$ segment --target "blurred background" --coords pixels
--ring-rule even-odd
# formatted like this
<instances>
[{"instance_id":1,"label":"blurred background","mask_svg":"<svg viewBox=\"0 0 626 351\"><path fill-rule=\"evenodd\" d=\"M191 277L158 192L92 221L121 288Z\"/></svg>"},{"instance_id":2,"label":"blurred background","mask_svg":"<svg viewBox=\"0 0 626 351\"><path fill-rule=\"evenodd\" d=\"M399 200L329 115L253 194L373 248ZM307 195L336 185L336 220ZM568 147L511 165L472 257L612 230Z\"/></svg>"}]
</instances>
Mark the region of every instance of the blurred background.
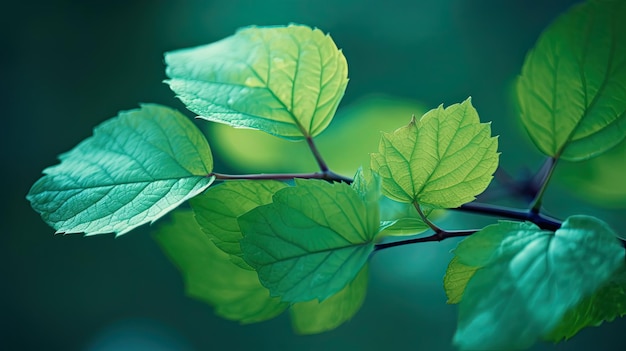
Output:
<instances>
[{"instance_id":1,"label":"blurred background","mask_svg":"<svg viewBox=\"0 0 626 351\"><path fill-rule=\"evenodd\" d=\"M320 138L331 167L350 176L354 165L342 165L337 161L350 156L348 144L376 151L378 130L391 131L428 109L463 101L470 96L483 121L492 121L493 134L500 135L501 166L513 178L536 172L543 160L522 130L515 111L512 88L526 53L546 26L575 2L568 0L388 0L384 1L326 0L117 1L27 0L4 5L0 15L0 58L3 70L1 145L2 183L0 254L0 350L218 350L225 349L322 350L358 350L391 349L450 350L456 321L456 307L447 305L441 282L455 240L383 250L373 258L368 296L361 311L350 322L329 333L304 337L293 334L286 315L265 323L243 326L215 317L210 306L185 296L181 275L156 246L149 225L116 239L111 234L85 238L79 235L57 236L30 207L24 197L43 169L57 163L57 156L92 134L93 127L123 110L137 107L139 102L161 103L189 113L162 82L164 78L163 52L208 43L230 35L240 26L301 23L328 31L348 59L350 83L335 121ZM600 216L622 234L626 233L624 175L626 148L623 143L604 159L579 165L562 164L547 195L545 206L556 216L584 213ZM217 159L216 170L225 173L280 170L294 160L263 158L272 152L260 153L258 162L228 163L226 157L250 155L250 150L273 150L274 142L214 127L208 131ZM626 321L622 320L585 330L565 344L537 344L532 350L624 350L620 340ZM445 217L441 225L447 228L467 228L492 223L495 219L456 214Z\"/></svg>"}]
</instances>

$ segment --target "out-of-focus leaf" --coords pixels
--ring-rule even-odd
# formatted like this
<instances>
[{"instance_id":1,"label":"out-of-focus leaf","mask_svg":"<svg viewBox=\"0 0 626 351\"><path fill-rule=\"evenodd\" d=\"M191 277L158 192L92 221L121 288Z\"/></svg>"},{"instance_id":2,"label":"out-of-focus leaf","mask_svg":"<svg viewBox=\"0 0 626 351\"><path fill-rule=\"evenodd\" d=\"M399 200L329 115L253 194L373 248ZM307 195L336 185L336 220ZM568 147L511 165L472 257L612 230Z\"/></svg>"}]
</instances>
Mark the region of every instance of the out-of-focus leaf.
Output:
<instances>
[{"instance_id":1,"label":"out-of-focus leaf","mask_svg":"<svg viewBox=\"0 0 626 351\"><path fill-rule=\"evenodd\" d=\"M304 334L312 334L319 333L334 329L350 319L357 313L365 299L368 279L368 270L366 264L361 270L353 281L336 294L321 302L315 300L293 304L290 310L293 328L297 333Z\"/></svg>"},{"instance_id":2,"label":"out-of-focus leaf","mask_svg":"<svg viewBox=\"0 0 626 351\"><path fill-rule=\"evenodd\" d=\"M326 131L315 138L315 142L320 152L332 170L348 176L354 174L360 166L369 167L369 154L377 150L381 131L392 131L405 124L412 114L421 115L424 109L414 102L397 98L378 96L368 96L339 109L331 125ZM254 130L236 129L221 124L213 124L208 129L208 135L214 152L223 156L228 164L244 172L309 172L318 168L306 142L292 142Z\"/></svg>"},{"instance_id":3,"label":"out-of-focus leaf","mask_svg":"<svg viewBox=\"0 0 626 351\"><path fill-rule=\"evenodd\" d=\"M244 324L258 322L273 318L285 310L289 306L276 298L270 297L269 291L260 284L256 272L249 270L243 269L231 262L229 255L217 248L207 235L203 233L194 218L192 211L187 210L175 212L171 223L163 224L154 236L162 249L178 267L184 278L186 290L189 295L213 305L217 314L225 318L238 321Z\"/></svg>"},{"instance_id":4,"label":"out-of-focus leaf","mask_svg":"<svg viewBox=\"0 0 626 351\"><path fill-rule=\"evenodd\" d=\"M555 342L571 338L583 328L591 326L599 326L605 321L612 321L616 318L626 315L626 266L622 266L612 277L611 280L599 289L592 295L584 299L577 305L566 313L559 324L545 336L545 339Z\"/></svg>"},{"instance_id":5,"label":"out-of-focus leaf","mask_svg":"<svg viewBox=\"0 0 626 351\"><path fill-rule=\"evenodd\" d=\"M598 156L582 162L560 162L556 170L556 178L564 181L570 188L574 190L575 195L579 196L599 206L607 208L626 208L626 181L624 181L626 173L626 139L622 143Z\"/></svg>"}]
</instances>

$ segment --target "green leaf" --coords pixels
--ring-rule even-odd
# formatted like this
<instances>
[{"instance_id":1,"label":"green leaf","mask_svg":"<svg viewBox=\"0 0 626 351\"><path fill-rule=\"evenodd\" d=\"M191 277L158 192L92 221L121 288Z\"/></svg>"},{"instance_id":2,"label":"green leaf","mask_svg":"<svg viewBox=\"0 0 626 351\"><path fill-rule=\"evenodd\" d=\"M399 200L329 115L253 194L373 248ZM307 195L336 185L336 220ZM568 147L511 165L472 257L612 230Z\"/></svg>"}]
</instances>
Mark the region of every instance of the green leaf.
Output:
<instances>
[{"instance_id":1,"label":"green leaf","mask_svg":"<svg viewBox=\"0 0 626 351\"><path fill-rule=\"evenodd\" d=\"M444 289L448 298L447 303L450 304L456 304L461 302L463 294L467 285L467 284L474 274L480 267L473 267L460 263L458 257L454 256L449 264L444 279Z\"/></svg>"},{"instance_id":2,"label":"green leaf","mask_svg":"<svg viewBox=\"0 0 626 351\"><path fill-rule=\"evenodd\" d=\"M414 117L408 125L397 130L392 134L383 133L378 154L372 154L371 168L380 174L383 182L383 193L394 200L402 202L417 202L421 205L438 208L454 208L471 201L488 186L498 163L497 138L491 137L490 124L480 124L477 112L468 99L462 103L452 105L445 109L441 106L424 114L418 122Z\"/></svg>"},{"instance_id":3,"label":"green leaf","mask_svg":"<svg viewBox=\"0 0 626 351\"><path fill-rule=\"evenodd\" d=\"M189 295L215 306L215 312L222 317L245 324L263 321L275 317L284 311L289 306L276 298L269 297L269 291L260 284L256 272L243 269L232 263L228 255L216 247L210 239L201 230L194 218L192 211L185 210L174 212L172 222L160 226L154 237L163 250L178 267L184 278L186 290Z\"/></svg>"},{"instance_id":4,"label":"green leaf","mask_svg":"<svg viewBox=\"0 0 626 351\"><path fill-rule=\"evenodd\" d=\"M201 133L188 118L176 111L164 106L149 104L134 110L120 112L118 116L103 123L94 129L94 135L86 139L69 152L60 156L61 164L43 170L46 175L34 184L27 197L34 209L41 214L43 219L60 233L84 233L88 235L114 232L121 235L140 225L154 221L204 190L213 182L212 172L213 162L209 146Z\"/></svg>"},{"instance_id":5,"label":"green leaf","mask_svg":"<svg viewBox=\"0 0 626 351\"><path fill-rule=\"evenodd\" d=\"M378 227L380 223L380 217L379 202L382 196L381 193L381 186L380 177L376 174L369 171L365 171L361 168L359 168L354 176L354 180L351 186L361 198L364 203L367 212L366 217L369 221L366 227L371 228Z\"/></svg>"},{"instance_id":6,"label":"green leaf","mask_svg":"<svg viewBox=\"0 0 626 351\"><path fill-rule=\"evenodd\" d=\"M477 268L463 292L459 312L459 324L453 341L462 349L512 349L527 348L539 337L549 332L561 321L566 312L575 306L584 298L591 295L607 282L624 261L624 250L614 233L607 224L593 217L585 216L573 216L568 218L556 232L543 230L531 223L503 222L487 227L463 241L454 251L460 264Z\"/></svg>"},{"instance_id":7,"label":"green leaf","mask_svg":"<svg viewBox=\"0 0 626 351\"><path fill-rule=\"evenodd\" d=\"M230 255L232 261L239 266L246 269L252 269L243 259L243 255L239 242L243 236L239 227L237 218L254 208L272 202L272 195L277 191L287 186L285 183L277 181L247 181L230 181L211 188L204 193L194 198L190 202L198 223L202 229L219 249Z\"/></svg>"},{"instance_id":8,"label":"green leaf","mask_svg":"<svg viewBox=\"0 0 626 351\"><path fill-rule=\"evenodd\" d=\"M300 334L315 334L331 330L336 328L353 317L364 303L367 288L368 276L368 270L366 264L358 274L356 278L339 292L325 300L321 302L315 300L293 304L290 310L292 323L295 331Z\"/></svg>"},{"instance_id":9,"label":"green leaf","mask_svg":"<svg viewBox=\"0 0 626 351\"><path fill-rule=\"evenodd\" d=\"M545 339L555 342L565 339L569 339L577 333L583 328L591 326L599 326L605 321L612 321L616 318L626 315L626 266L622 266L613 276L610 281L599 289L592 295L584 299L575 307L567 312L557 326L545 336Z\"/></svg>"},{"instance_id":10,"label":"green leaf","mask_svg":"<svg viewBox=\"0 0 626 351\"><path fill-rule=\"evenodd\" d=\"M367 260L374 247L374 238L378 230L379 222L368 218L369 210L366 202L349 186L343 183L331 184L321 180L296 180L296 186L279 190L273 197L273 203L257 207L239 218L239 223L244 235L241 244L245 260L256 269L263 285L269 288L272 296L280 296L283 301L294 302L302 302L317 299L322 301L341 290L354 279ZM369 206L378 206L376 202Z\"/></svg>"},{"instance_id":11,"label":"green leaf","mask_svg":"<svg viewBox=\"0 0 626 351\"><path fill-rule=\"evenodd\" d=\"M170 87L190 110L207 120L244 128L258 129L274 135L291 139L298 139L319 134L328 126L344 93L348 81L346 59L329 36L316 29L300 25L271 27L249 27L241 29L234 35L209 45L175 51L165 54Z\"/></svg>"},{"instance_id":12,"label":"green leaf","mask_svg":"<svg viewBox=\"0 0 626 351\"><path fill-rule=\"evenodd\" d=\"M626 3L622 1L595 0L575 7L558 19L544 32L526 58L517 86L517 92L522 121L536 146L547 155L574 161L587 159L599 155L616 145L626 137L626 49Z\"/></svg>"},{"instance_id":13,"label":"green leaf","mask_svg":"<svg viewBox=\"0 0 626 351\"><path fill-rule=\"evenodd\" d=\"M384 195L379 203L381 222L381 230L378 235L378 239L388 236L398 236L417 235L431 229L423 220L412 203L405 203L392 200ZM440 215L430 208L426 207L421 210L430 220Z\"/></svg>"}]
</instances>

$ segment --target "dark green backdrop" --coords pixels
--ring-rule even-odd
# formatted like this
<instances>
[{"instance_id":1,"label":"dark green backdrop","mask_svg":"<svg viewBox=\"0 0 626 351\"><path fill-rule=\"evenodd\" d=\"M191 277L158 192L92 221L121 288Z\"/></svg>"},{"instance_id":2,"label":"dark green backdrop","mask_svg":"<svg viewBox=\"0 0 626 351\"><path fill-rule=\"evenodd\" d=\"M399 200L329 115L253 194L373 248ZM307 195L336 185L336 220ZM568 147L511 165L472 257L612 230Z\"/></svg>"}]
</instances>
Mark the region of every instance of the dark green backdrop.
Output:
<instances>
[{"instance_id":1,"label":"dark green backdrop","mask_svg":"<svg viewBox=\"0 0 626 351\"><path fill-rule=\"evenodd\" d=\"M417 100L428 108L458 102L471 95L483 121L493 120L494 134L501 134L502 165L514 173L521 171L520 161L535 170L541 159L519 127L510 98L511 85L527 51L548 23L571 5L572 1L503 0L345 1L331 0L115 1L40 0L4 4L0 13L0 56L2 71L2 100L0 133L2 176L0 255L0 350L196 350L247 349L308 350L399 349L448 350L455 325L456 307L446 305L441 280L454 241L399 248L380 253L373 259L369 292L365 305L352 321L332 332L317 336L295 337L285 316L266 323L242 327L214 316L211 307L184 296L181 276L155 245L147 226L116 239L108 235L84 238L78 235L56 237L23 198L44 167L57 163L56 156L91 134L92 127L122 110L136 107L139 102L157 102L185 110L164 84L163 51L211 42L232 34L239 26L296 22L316 26L331 34L348 59L350 81L342 107L369 93L383 93ZM535 350L624 350L618 343L626 324L623 320L585 331L567 344L539 344ZM563 187L553 186L545 203L559 213L595 212L624 233L623 210L593 211L569 196Z\"/></svg>"}]
</instances>

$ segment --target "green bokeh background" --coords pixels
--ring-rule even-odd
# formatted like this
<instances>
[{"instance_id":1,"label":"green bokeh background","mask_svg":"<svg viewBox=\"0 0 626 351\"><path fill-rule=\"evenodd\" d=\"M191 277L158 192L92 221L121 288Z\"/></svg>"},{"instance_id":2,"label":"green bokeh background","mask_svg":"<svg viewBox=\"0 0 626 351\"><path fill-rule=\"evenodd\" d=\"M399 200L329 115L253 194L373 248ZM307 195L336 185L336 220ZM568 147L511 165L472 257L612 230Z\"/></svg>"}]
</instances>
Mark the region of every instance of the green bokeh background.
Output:
<instances>
[{"instance_id":1,"label":"green bokeh background","mask_svg":"<svg viewBox=\"0 0 626 351\"><path fill-rule=\"evenodd\" d=\"M216 317L209 306L184 296L181 275L160 251L146 226L115 240L111 235L83 238L79 235L55 236L23 198L44 168L57 163L56 157L90 135L94 126L122 110L136 107L139 102L156 102L185 110L161 81L165 78L162 55L164 51L208 43L232 34L239 27L249 25L304 23L329 32L348 59L350 83L341 107L347 108L373 93L413 100L427 108L463 101L470 95L483 121L493 121L492 128L500 136L501 165L513 175L536 170L542 159L519 126L511 98L511 85L523 62L525 54L548 23L575 2L571 1L512 0L334 1L241 0L203 1L37 1L4 4L0 16L0 42L3 73L1 143L3 197L0 214L3 232L0 238L0 350L193 350L250 349L301 350L392 349L449 350L456 319L456 307L446 305L441 280L455 240L396 248L376 254L371 265L370 289L364 306L352 321L334 331L322 335L302 337L294 335L285 316L259 325L243 326ZM547 194L546 205L555 215L586 213L602 217L621 233L626 233L623 202L612 205L613 209L600 209L570 194L567 187L555 183ZM626 321L622 320L580 332L571 342L556 345L538 344L533 350L623 350L619 343ZM448 217L445 226L475 226L494 221L490 218ZM223 172L237 172L218 158L216 169ZM624 165L623 153L613 157Z\"/></svg>"}]
</instances>

